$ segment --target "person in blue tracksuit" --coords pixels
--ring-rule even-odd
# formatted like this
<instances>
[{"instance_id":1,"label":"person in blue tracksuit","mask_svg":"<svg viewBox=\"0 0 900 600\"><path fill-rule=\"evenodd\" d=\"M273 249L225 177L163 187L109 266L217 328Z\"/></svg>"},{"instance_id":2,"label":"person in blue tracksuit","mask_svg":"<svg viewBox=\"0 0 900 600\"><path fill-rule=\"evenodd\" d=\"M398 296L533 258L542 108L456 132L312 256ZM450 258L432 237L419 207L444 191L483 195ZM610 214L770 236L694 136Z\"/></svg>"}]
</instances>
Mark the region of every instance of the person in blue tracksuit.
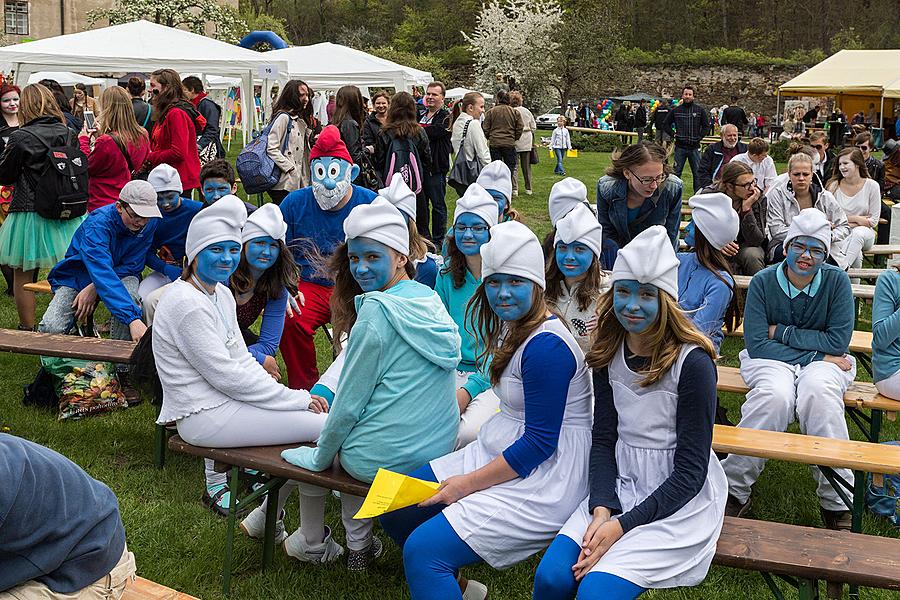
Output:
<instances>
[{"instance_id":1,"label":"person in blue tracksuit","mask_svg":"<svg viewBox=\"0 0 900 600\"><path fill-rule=\"evenodd\" d=\"M77 230L63 260L52 269L48 277L54 295L38 329L46 333L67 333L77 321L81 321L91 315L99 297L113 316L109 334L115 339L139 340L146 330L138 300L137 292L147 253L160 218L156 192L151 184L145 181L136 180L124 185L117 202L93 211Z\"/></svg>"}]
</instances>

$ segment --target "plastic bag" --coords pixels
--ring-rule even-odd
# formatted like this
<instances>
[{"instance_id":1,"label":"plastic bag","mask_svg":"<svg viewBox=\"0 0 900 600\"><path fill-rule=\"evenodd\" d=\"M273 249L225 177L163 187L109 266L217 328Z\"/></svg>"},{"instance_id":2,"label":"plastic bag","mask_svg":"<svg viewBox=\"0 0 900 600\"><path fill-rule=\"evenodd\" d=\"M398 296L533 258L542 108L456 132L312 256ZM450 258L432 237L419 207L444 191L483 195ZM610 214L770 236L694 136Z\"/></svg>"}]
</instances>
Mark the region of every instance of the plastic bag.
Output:
<instances>
[{"instance_id":1,"label":"plastic bag","mask_svg":"<svg viewBox=\"0 0 900 600\"><path fill-rule=\"evenodd\" d=\"M867 507L873 514L887 519L896 528L900 529L900 475L883 475L883 486L875 486L871 475L869 473L867 483L865 498ZM900 445L897 441L883 442L889 445Z\"/></svg>"},{"instance_id":2,"label":"plastic bag","mask_svg":"<svg viewBox=\"0 0 900 600\"><path fill-rule=\"evenodd\" d=\"M53 357L41 357L42 367L53 376L59 400L59 420L76 419L124 408L128 406L113 363Z\"/></svg>"}]
</instances>

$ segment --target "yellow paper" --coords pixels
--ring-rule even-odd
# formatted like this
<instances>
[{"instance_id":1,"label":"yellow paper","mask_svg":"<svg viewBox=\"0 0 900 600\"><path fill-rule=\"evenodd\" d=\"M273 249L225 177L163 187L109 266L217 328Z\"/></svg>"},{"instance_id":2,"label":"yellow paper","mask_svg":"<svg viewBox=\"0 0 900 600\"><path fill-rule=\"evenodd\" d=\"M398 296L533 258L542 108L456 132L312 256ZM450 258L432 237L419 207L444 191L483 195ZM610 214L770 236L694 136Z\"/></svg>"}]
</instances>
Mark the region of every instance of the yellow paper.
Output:
<instances>
[{"instance_id":1,"label":"yellow paper","mask_svg":"<svg viewBox=\"0 0 900 600\"><path fill-rule=\"evenodd\" d=\"M425 481L383 469L379 469L362 506L354 518L359 519L376 517L389 512L417 504L433 496L439 487L439 483Z\"/></svg>"},{"instance_id":2,"label":"yellow paper","mask_svg":"<svg viewBox=\"0 0 900 600\"><path fill-rule=\"evenodd\" d=\"M578 150L576 149L571 149L567 150L567 157L570 158L577 158L578 156Z\"/></svg>"}]
</instances>

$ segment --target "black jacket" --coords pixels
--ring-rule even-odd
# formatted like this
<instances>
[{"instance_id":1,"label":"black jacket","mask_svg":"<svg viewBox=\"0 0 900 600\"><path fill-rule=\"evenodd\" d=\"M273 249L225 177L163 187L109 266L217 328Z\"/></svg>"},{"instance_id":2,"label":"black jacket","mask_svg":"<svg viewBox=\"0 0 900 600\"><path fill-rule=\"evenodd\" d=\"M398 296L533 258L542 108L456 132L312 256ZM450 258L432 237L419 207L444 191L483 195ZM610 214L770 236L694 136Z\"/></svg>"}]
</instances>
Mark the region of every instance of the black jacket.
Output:
<instances>
[{"instance_id":1,"label":"black jacket","mask_svg":"<svg viewBox=\"0 0 900 600\"><path fill-rule=\"evenodd\" d=\"M33 212L35 196L34 187L36 180L40 175L47 159L48 146L64 146L68 135L69 146L77 150L79 146L77 134L53 117L38 117L12 133L0 158L0 185L13 185L14 189L9 212Z\"/></svg>"},{"instance_id":2,"label":"black jacket","mask_svg":"<svg viewBox=\"0 0 900 600\"><path fill-rule=\"evenodd\" d=\"M743 133L749 121L743 108L736 106L729 106L722 111L722 124L730 124L734 125L738 128L739 132Z\"/></svg>"},{"instance_id":3,"label":"black jacket","mask_svg":"<svg viewBox=\"0 0 900 600\"><path fill-rule=\"evenodd\" d=\"M381 128L381 124L376 117L374 111L368 115L363 124L362 137L365 146L375 146L377 138Z\"/></svg>"},{"instance_id":4,"label":"black jacket","mask_svg":"<svg viewBox=\"0 0 900 600\"><path fill-rule=\"evenodd\" d=\"M449 157L452 152L450 124L450 113L442 107L434 115L430 124L422 124L428 139L431 152L431 166L427 173L432 175L445 174L450 170L450 162ZM418 117L420 122L427 113L427 108L419 109Z\"/></svg>"},{"instance_id":5,"label":"black jacket","mask_svg":"<svg viewBox=\"0 0 900 600\"><path fill-rule=\"evenodd\" d=\"M140 127L141 126L147 131L148 135L151 133L153 126L152 107L146 102L139 98L132 98L132 105L136 121Z\"/></svg>"},{"instance_id":6,"label":"black jacket","mask_svg":"<svg viewBox=\"0 0 900 600\"><path fill-rule=\"evenodd\" d=\"M709 134L710 120L708 109L701 105L693 102L689 104L681 103L669 112L663 130L674 137L676 145L689 148L698 148L702 138Z\"/></svg>"},{"instance_id":7,"label":"black jacket","mask_svg":"<svg viewBox=\"0 0 900 600\"><path fill-rule=\"evenodd\" d=\"M667 105L660 103L652 114L654 127L659 131L668 132L665 126L668 116L672 109Z\"/></svg>"},{"instance_id":8,"label":"black jacket","mask_svg":"<svg viewBox=\"0 0 900 600\"><path fill-rule=\"evenodd\" d=\"M884 192L884 176L885 172L884 165L881 161L871 156L865 161L869 177L876 181L879 185L879 188Z\"/></svg>"},{"instance_id":9,"label":"black jacket","mask_svg":"<svg viewBox=\"0 0 900 600\"><path fill-rule=\"evenodd\" d=\"M708 186L712 184L715 178L716 173L721 169L724 151L724 146L722 140L709 145L703 153L698 171L698 186ZM737 146L737 155L748 151L745 143L738 141Z\"/></svg>"},{"instance_id":10,"label":"black jacket","mask_svg":"<svg viewBox=\"0 0 900 600\"><path fill-rule=\"evenodd\" d=\"M197 143L198 149L203 149L212 143L216 145L217 158L221 158L225 156L225 152L220 139L220 133L221 107L208 97L203 97L196 107L197 111L206 119L206 125L198 138Z\"/></svg>"},{"instance_id":11,"label":"black jacket","mask_svg":"<svg viewBox=\"0 0 900 600\"><path fill-rule=\"evenodd\" d=\"M345 145L353 160L354 164L362 166L364 159L365 150L363 146L363 141L360 135L360 128L358 123L350 118L345 118L338 126L341 138Z\"/></svg>"},{"instance_id":12,"label":"black jacket","mask_svg":"<svg viewBox=\"0 0 900 600\"><path fill-rule=\"evenodd\" d=\"M642 106L638 106L634 114L634 126L637 128L642 127L646 127L647 123L647 113L646 109Z\"/></svg>"}]
</instances>

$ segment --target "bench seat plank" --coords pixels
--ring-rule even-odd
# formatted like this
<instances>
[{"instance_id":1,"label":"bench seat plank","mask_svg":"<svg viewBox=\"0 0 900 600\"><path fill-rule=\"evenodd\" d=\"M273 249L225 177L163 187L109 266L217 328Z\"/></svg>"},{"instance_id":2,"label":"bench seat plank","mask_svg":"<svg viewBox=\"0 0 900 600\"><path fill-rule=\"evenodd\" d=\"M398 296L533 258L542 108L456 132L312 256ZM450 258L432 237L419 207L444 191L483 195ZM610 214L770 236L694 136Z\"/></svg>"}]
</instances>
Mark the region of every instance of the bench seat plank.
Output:
<instances>
[{"instance_id":1,"label":"bench seat plank","mask_svg":"<svg viewBox=\"0 0 900 600\"><path fill-rule=\"evenodd\" d=\"M860 299L872 299L874 296L875 285L859 284L851 284L852 292L854 297ZM747 289L749 286L751 278L750 276L735 275L734 278L737 287L741 289Z\"/></svg>"},{"instance_id":2,"label":"bench seat plank","mask_svg":"<svg viewBox=\"0 0 900 600\"><path fill-rule=\"evenodd\" d=\"M835 531L745 519L725 517L714 560L717 565L810 579L827 580L883 589L900 590L900 539L870 536L843 531Z\"/></svg>"},{"instance_id":3,"label":"bench seat plank","mask_svg":"<svg viewBox=\"0 0 900 600\"><path fill-rule=\"evenodd\" d=\"M169 449L181 453L210 459L223 464L258 470L271 476L303 482L354 495L364 497L368 494L369 485L353 478L341 469L336 462L328 470L316 472L301 468L284 461L280 455L283 450L297 447L299 444L237 448L210 448L193 446L184 441L177 434L168 439ZM311 443L302 445L313 446Z\"/></svg>"},{"instance_id":4,"label":"bench seat plank","mask_svg":"<svg viewBox=\"0 0 900 600\"><path fill-rule=\"evenodd\" d=\"M849 347L849 351L853 353L858 353L872 354L873 333L869 331L859 331L853 330ZM743 337L743 329L742 324L732 332L724 332L728 337Z\"/></svg>"},{"instance_id":5,"label":"bench seat plank","mask_svg":"<svg viewBox=\"0 0 900 600\"><path fill-rule=\"evenodd\" d=\"M132 353L136 344L130 341L40 333L7 329L0 329L0 351L27 354L124 363L130 363Z\"/></svg>"},{"instance_id":6,"label":"bench seat plank","mask_svg":"<svg viewBox=\"0 0 900 600\"><path fill-rule=\"evenodd\" d=\"M182 593L141 577L137 577L135 581L129 584L122 596L122 600L200 600L195 597Z\"/></svg>"}]
</instances>

